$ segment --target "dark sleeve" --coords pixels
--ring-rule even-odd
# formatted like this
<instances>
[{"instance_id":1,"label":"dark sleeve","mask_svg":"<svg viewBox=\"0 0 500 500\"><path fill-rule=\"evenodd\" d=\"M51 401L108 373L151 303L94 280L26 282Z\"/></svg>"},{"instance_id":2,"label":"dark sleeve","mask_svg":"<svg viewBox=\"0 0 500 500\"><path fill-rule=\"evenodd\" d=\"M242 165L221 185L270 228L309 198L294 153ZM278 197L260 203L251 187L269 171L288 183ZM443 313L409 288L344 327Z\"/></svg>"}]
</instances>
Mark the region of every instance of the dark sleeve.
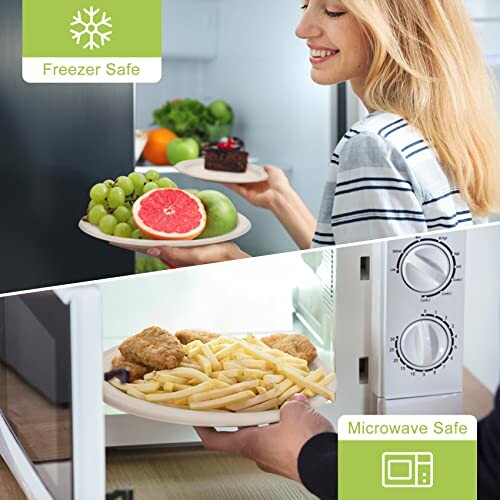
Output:
<instances>
[{"instance_id":1,"label":"dark sleeve","mask_svg":"<svg viewBox=\"0 0 500 500\"><path fill-rule=\"evenodd\" d=\"M298 462L298 471L302 482L307 489L322 500L337 500L338 496L338 443L337 434L333 433L322 433L311 438L303 447L299 455Z\"/></svg>"},{"instance_id":2,"label":"dark sleeve","mask_svg":"<svg viewBox=\"0 0 500 500\"><path fill-rule=\"evenodd\" d=\"M492 413L478 424L478 500L498 500L500 497L500 388L496 395L495 408Z\"/></svg>"}]
</instances>

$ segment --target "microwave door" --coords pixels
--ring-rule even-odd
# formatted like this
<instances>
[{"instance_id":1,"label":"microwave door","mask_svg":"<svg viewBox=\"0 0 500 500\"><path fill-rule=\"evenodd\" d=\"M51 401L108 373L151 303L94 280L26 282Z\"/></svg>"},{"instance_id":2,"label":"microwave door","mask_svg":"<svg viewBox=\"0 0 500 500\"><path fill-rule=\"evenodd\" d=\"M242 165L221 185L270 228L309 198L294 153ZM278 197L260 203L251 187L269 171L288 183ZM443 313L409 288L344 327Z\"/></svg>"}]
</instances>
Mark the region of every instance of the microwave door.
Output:
<instances>
[{"instance_id":1,"label":"microwave door","mask_svg":"<svg viewBox=\"0 0 500 500\"><path fill-rule=\"evenodd\" d=\"M101 328L100 295L97 289L91 286L81 286L71 289L27 294L0 299L0 425L1 429L0 452L29 498L43 499L48 498L83 500L90 498L103 498L105 493L104 434L102 412Z\"/></svg>"}]
</instances>

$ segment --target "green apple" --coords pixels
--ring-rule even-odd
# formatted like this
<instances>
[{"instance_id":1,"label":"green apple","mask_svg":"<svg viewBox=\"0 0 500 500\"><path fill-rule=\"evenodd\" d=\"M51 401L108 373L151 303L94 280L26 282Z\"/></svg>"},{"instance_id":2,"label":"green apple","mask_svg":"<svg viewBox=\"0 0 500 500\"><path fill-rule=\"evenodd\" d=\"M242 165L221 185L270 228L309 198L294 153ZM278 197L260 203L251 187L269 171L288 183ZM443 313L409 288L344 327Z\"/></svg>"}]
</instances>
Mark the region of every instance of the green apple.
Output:
<instances>
[{"instance_id":1,"label":"green apple","mask_svg":"<svg viewBox=\"0 0 500 500\"><path fill-rule=\"evenodd\" d=\"M212 190L198 192L197 197L202 201L207 213L207 224L204 230L197 239L202 239L221 236L232 231L237 227L238 219L238 215L235 207L231 200L222 193Z\"/></svg>"},{"instance_id":2,"label":"green apple","mask_svg":"<svg viewBox=\"0 0 500 500\"><path fill-rule=\"evenodd\" d=\"M231 124L234 119L234 115L232 109L226 102L221 100L213 102L209 106L209 110L216 120L222 124Z\"/></svg>"},{"instance_id":3,"label":"green apple","mask_svg":"<svg viewBox=\"0 0 500 500\"><path fill-rule=\"evenodd\" d=\"M168 157L172 164L175 165L182 161L191 160L198 158L200 154L200 148L198 144L195 139L189 138L180 138L170 141L167 152Z\"/></svg>"}]
</instances>

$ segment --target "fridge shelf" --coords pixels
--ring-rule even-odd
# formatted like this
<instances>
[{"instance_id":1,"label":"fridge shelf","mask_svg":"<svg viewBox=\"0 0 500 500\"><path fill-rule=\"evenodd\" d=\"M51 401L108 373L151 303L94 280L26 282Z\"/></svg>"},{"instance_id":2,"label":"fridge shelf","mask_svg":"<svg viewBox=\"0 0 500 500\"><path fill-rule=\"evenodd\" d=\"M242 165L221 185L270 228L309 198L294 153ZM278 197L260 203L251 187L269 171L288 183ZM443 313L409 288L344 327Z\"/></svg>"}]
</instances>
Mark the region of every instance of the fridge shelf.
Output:
<instances>
[{"instance_id":1,"label":"fridge shelf","mask_svg":"<svg viewBox=\"0 0 500 500\"><path fill-rule=\"evenodd\" d=\"M154 170L158 172L161 175L159 176L173 174L178 174L179 172L172 166L157 166L148 164L146 165L138 165L135 167L135 171L140 173L145 174L150 170Z\"/></svg>"},{"instance_id":2,"label":"fridge shelf","mask_svg":"<svg viewBox=\"0 0 500 500\"><path fill-rule=\"evenodd\" d=\"M500 21L500 16L496 16L498 17L475 17L471 19L476 23L499 23Z\"/></svg>"}]
</instances>

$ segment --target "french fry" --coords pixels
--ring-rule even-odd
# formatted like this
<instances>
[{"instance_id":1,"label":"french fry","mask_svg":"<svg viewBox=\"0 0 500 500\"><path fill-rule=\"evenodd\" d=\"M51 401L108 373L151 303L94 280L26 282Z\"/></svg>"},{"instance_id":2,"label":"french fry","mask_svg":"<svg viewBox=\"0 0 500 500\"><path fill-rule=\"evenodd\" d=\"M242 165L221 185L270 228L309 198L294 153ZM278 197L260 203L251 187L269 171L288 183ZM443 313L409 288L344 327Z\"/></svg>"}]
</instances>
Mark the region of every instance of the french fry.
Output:
<instances>
[{"instance_id":1,"label":"french fry","mask_svg":"<svg viewBox=\"0 0 500 500\"><path fill-rule=\"evenodd\" d=\"M300 392L303 388L296 384L295 384L279 396L278 403L280 406L294 395ZM323 375L323 369L319 369L307 376L307 380L314 382L320 380Z\"/></svg>"},{"instance_id":2,"label":"french fry","mask_svg":"<svg viewBox=\"0 0 500 500\"><path fill-rule=\"evenodd\" d=\"M254 334L248 334L246 337L246 341L251 344L255 345L261 348L262 349L267 350L270 348L260 340L257 338L256 338Z\"/></svg>"},{"instance_id":3,"label":"french fry","mask_svg":"<svg viewBox=\"0 0 500 500\"><path fill-rule=\"evenodd\" d=\"M187 382L186 378L182 377L175 376L167 373L162 373L158 372L156 378L156 379L160 384L164 384L166 382L170 382L176 384L184 384Z\"/></svg>"},{"instance_id":4,"label":"french fry","mask_svg":"<svg viewBox=\"0 0 500 500\"><path fill-rule=\"evenodd\" d=\"M253 380L248 382L240 383L221 389L217 389L202 393L195 394L189 398L189 402L198 402L213 399L215 399L229 395L242 391L249 390L255 388L259 385L257 380Z\"/></svg>"},{"instance_id":5,"label":"french fry","mask_svg":"<svg viewBox=\"0 0 500 500\"><path fill-rule=\"evenodd\" d=\"M230 378L242 377L243 375L243 369L232 369L228 370L224 370L216 372L214 372L214 375L218 376L218 375L222 374Z\"/></svg>"},{"instance_id":6,"label":"french fry","mask_svg":"<svg viewBox=\"0 0 500 500\"><path fill-rule=\"evenodd\" d=\"M192 368L186 367L179 367L169 371L170 373L177 376L184 377L187 379L194 379L200 382L205 382L211 379L204 373L198 370Z\"/></svg>"},{"instance_id":7,"label":"french fry","mask_svg":"<svg viewBox=\"0 0 500 500\"><path fill-rule=\"evenodd\" d=\"M273 410L278 408L278 398L273 398L273 399L245 409L241 411L244 412L253 412L264 411Z\"/></svg>"},{"instance_id":8,"label":"french fry","mask_svg":"<svg viewBox=\"0 0 500 500\"><path fill-rule=\"evenodd\" d=\"M207 345L201 345L201 350L204 356L210 363L213 371L219 371L222 369L222 365L220 361L218 360L210 349Z\"/></svg>"},{"instance_id":9,"label":"french fry","mask_svg":"<svg viewBox=\"0 0 500 500\"><path fill-rule=\"evenodd\" d=\"M318 380L318 384L324 387L325 387L335 380L336 377L334 373L330 373L323 378L319 381ZM308 397L313 397L314 393L310 390L306 389L301 392Z\"/></svg>"},{"instance_id":10,"label":"french fry","mask_svg":"<svg viewBox=\"0 0 500 500\"><path fill-rule=\"evenodd\" d=\"M237 383L236 379L228 377L225 374L221 372L217 375L217 379L226 383L230 385Z\"/></svg>"},{"instance_id":11,"label":"french fry","mask_svg":"<svg viewBox=\"0 0 500 500\"><path fill-rule=\"evenodd\" d=\"M126 392L129 396L133 396L134 397L142 400L146 400L147 399L145 394L137 389L135 388L130 384L131 385L127 388Z\"/></svg>"},{"instance_id":12,"label":"french fry","mask_svg":"<svg viewBox=\"0 0 500 500\"><path fill-rule=\"evenodd\" d=\"M221 398L198 402L190 402L189 405L192 410L208 410L215 409L223 407L230 407L228 405L235 402L239 402L252 399L255 394L251 391L243 391L235 394L232 394Z\"/></svg>"},{"instance_id":13,"label":"french fry","mask_svg":"<svg viewBox=\"0 0 500 500\"><path fill-rule=\"evenodd\" d=\"M202 354L198 354L195 358L203 369L204 373L210 376L212 372L212 365L210 361L203 355Z\"/></svg>"},{"instance_id":14,"label":"french fry","mask_svg":"<svg viewBox=\"0 0 500 500\"><path fill-rule=\"evenodd\" d=\"M150 381L152 382L147 382L143 384L140 384L134 385L134 388L142 393L148 394L156 391L160 388L160 384L156 381Z\"/></svg>"},{"instance_id":15,"label":"french fry","mask_svg":"<svg viewBox=\"0 0 500 500\"><path fill-rule=\"evenodd\" d=\"M233 411L241 411L245 409L265 402L277 397L277 392L276 388L266 392L266 393L255 396L245 401L227 406L227 408Z\"/></svg>"},{"instance_id":16,"label":"french fry","mask_svg":"<svg viewBox=\"0 0 500 500\"><path fill-rule=\"evenodd\" d=\"M244 367L241 363L234 360L229 360L227 361L223 361L222 366L223 364L222 370L219 371L227 370L236 369L242 370Z\"/></svg>"},{"instance_id":17,"label":"french fry","mask_svg":"<svg viewBox=\"0 0 500 500\"><path fill-rule=\"evenodd\" d=\"M333 401L333 394L320 385L314 382L308 380L297 370L293 368L286 366L282 366L278 368L286 377L294 382L303 388L309 389L315 393L319 394L328 399Z\"/></svg>"},{"instance_id":18,"label":"french fry","mask_svg":"<svg viewBox=\"0 0 500 500\"><path fill-rule=\"evenodd\" d=\"M151 402L161 402L174 401L183 398L187 398L192 395L201 392L205 391L211 387L211 385L209 381L200 384L191 388L171 393L159 394L151 394L146 396L147 400Z\"/></svg>"},{"instance_id":19,"label":"french fry","mask_svg":"<svg viewBox=\"0 0 500 500\"><path fill-rule=\"evenodd\" d=\"M265 387L259 386L257 387L256 388L256 389L258 393L259 394L263 394L267 392L267 389Z\"/></svg>"},{"instance_id":20,"label":"french fry","mask_svg":"<svg viewBox=\"0 0 500 500\"><path fill-rule=\"evenodd\" d=\"M194 369L199 371L203 371L202 367L197 363L195 364L196 363L183 362L185 361L181 362L179 366L185 368L189 368Z\"/></svg>"},{"instance_id":21,"label":"french fry","mask_svg":"<svg viewBox=\"0 0 500 500\"><path fill-rule=\"evenodd\" d=\"M242 367L246 368L264 370L272 369L272 367L268 362L263 360L249 359L241 359L237 361Z\"/></svg>"},{"instance_id":22,"label":"french fry","mask_svg":"<svg viewBox=\"0 0 500 500\"><path fill-rule=\"evenodd\" d=\"M268 374L269 375L264 375L263 380L266 385L276 384L281 382L284 380L284 376L280 375Z\"/></svg>"},{"instance_id":23,"label":"french fry","mask_svg":"<svg viewBox=\"0 0 500 500\"><path fill-rule=\"evenodd\" d=\"M174 392L174 384L170 382L165 382L162 387L164 392Z\"/></svg>"},{"instance_id":24,"label":"french fry","mask_svg":"<svg viewBox=\"0 0 500 500\"><path fill-rule=\"evenodd\" d=\"M237 342L235 342L228 345L226 346L215 354L216 359L220 361L227 357L228 357L228 355L235 351L239 346Z\"/></svg>"},{"instance_id":25,"label":"french fry","mask_svg":"<svg viewBox=\"0 0 500 500\"><path fill-rule=\"evenodd\" d=\"M243 377L253 378L258 379L262 379L267 373L266 371L257 369L248 368L243 370Z\"/></svg>"}]
</instances>

